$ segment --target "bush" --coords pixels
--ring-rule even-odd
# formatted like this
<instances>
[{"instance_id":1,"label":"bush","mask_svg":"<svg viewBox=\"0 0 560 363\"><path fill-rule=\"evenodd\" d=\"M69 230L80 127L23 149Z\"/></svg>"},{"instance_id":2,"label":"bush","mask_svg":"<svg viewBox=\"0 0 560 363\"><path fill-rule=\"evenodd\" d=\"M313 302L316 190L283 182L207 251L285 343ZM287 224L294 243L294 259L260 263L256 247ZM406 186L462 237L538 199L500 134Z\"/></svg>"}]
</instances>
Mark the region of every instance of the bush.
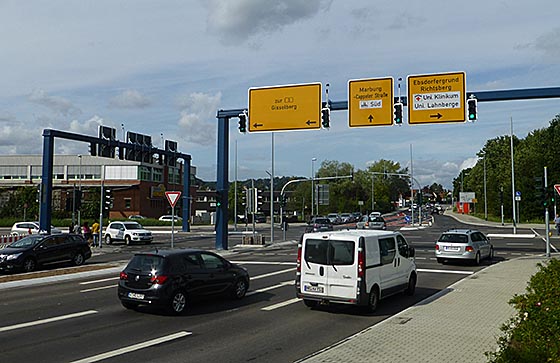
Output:
<instances>
[{"instance_id":1,"label":"bush","mask_svg":"<svg viewBox=\"0 0 560 363\"><path fill-rule=\"evenodd\" d=\"M552 362L560 362L560 260L552 259L545 265L539 264L539 271L531 279L528 285L526 294L516 295L509 302L519 313L502 326L501 330L506 334L498 339L498 352L486 352L489 362L498 363L533 362L537 363Z\"/></svg>"}]
</instances>

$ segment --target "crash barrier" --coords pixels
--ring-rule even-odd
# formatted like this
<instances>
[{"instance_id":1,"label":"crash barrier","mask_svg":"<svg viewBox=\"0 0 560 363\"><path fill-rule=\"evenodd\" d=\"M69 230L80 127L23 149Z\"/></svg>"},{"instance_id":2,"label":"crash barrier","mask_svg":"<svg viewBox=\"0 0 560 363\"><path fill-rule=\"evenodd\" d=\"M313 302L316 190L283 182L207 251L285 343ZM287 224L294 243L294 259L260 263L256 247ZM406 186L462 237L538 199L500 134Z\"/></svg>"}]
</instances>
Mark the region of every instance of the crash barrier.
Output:
<instances>
[{"instance_id":1,"label":"crash barrier","mask_svg":"<svg viewBox=\"0 0 560 363\"><path fill-rule=\"evenodd\" d=\"M265 243L265 236L261 234L249 234L247 235L243 235L242 238L242 244L245 245L264 245Z\"/></svg>"},{"instance_id":2,"label":"crash barrier","mask_svg":"<svg viewBox=\"0 0 560 363\"><path fill-rule=\"evenodd\" d=\"M0 248L4 248L5 246L22 238L26 236L24 235L7 235L3 236L0 236Z\"/></svg>"}]
</instances>

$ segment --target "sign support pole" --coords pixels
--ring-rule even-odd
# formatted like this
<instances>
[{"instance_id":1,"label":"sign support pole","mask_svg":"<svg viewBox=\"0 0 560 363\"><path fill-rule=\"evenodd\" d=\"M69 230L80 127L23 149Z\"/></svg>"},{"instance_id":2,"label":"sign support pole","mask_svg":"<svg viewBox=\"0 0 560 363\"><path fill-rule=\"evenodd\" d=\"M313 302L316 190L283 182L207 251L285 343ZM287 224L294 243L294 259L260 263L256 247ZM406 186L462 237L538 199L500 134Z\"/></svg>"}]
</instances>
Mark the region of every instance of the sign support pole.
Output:
<instances>
[{"instance_id":1,"label":"sign support pole","mask_svg":"<svg viewBox=\"0 0 560 363\"><path fill-rule=\"evenodd\" d=\"M172 223L171 243L171 248L174 248L174 228L175 212L175 208L176 207L172 206Z\"/></svg>"},{"instance_id":2,"label":"sign support pole","mask_svg":"<svg viewBox=\"0 0 560 363\"><path fill-rule=\"evenodd\" d=\"M546 235L546 257L550 258L550 232L549 219L548 202L545 206L545 225L546 231L545 229ZM547 168L545 165L544 170L544 182L545 194L548 186L547 179Z\"/></svg>"}]
</instances>

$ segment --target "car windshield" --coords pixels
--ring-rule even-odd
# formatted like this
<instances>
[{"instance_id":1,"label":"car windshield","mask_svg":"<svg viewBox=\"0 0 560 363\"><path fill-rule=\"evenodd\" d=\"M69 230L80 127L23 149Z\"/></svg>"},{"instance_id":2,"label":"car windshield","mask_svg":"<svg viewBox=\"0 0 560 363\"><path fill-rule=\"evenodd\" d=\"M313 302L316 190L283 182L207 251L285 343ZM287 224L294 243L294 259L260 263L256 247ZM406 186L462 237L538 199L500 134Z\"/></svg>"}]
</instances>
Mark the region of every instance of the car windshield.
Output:
<instances>
[{"instance_id":1,"label":"car windshield","mask_svg":"<svg viewBox=\"0 0 560 363\"><path fill-rule=\"evenodd\" d=\"M131 269L143 272L149 272L160 271L164 261L163 257L158 255L144 254L138 254L133 257L127 266L127 269Z\"/></svg>"},{"instance_id":2,"label":"car windshield","mask_svg":"<svg viewBox=\"0 0 560 363\"><path fill-rule=\"evenodd\" d=\"M440 242L459 243L467 243L468 239L467 235L461 234L443 234L439 239Z\"/></svg>"},{"instance_id":3,"label":"car windshield","mask_svg":"<svg viewBox=\"0 0 560 363\"><path fill-rule=\"evenodd\" d=\"M38 244L44 237L45 236L35 235L30 235L12 243L6 247L17 248L25 248L34 246Z\"/></svg>"},{"instance_id":4,"label":"car windshield","mask_svg":"<svg viewBox=\"0 0 560 363\"><path fill-rule=\"evenodd\" d=\"M317 218L312 222L315 224L330 224L330 220L326 218Z\"/></svg>"},{"instance_id":5,"label":"car windshield","mask_svg":"<svg viewBox=\"0 0 560 363\"><path fill-rule=\"evenodd\" d=\"M140 224L136 222L127 222L129 223L124 223L125 228L129 230L139 229L143 229L143 226Z\"/></svg>"}]
</instances>

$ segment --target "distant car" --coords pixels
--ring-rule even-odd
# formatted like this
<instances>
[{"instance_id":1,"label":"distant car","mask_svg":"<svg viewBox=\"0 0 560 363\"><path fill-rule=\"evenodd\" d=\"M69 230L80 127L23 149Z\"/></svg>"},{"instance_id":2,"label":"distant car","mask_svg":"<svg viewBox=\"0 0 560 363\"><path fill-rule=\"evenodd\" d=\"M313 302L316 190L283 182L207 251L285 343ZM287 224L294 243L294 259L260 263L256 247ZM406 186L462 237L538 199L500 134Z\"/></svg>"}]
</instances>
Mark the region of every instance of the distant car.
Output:
<instances>
[{"instance_id":1,"label":"distant car","mask_svg":"<svg viewBox=\"0 0 560 363\"><path fill-rule=\"evenodd\" d=\"M148 244L152 242L153 238L151 231L147 230L139 223L134 221L128 222L113 222L108 225L105 232L104 239L106 244L111 244L116 241L124 241L128 246L133 242L142 242Z\"/></svg>"},{"instance_id":2,"label":"distant car","mask_svg":"<svg viewBox=\"0 0 560 363\"><path fill-rule=\"evenodd\" d=\"M128 218L128 219L133 220L142 220L147 218L141 215L130 215Z\"/></svg>"},{"instance_id":3,"label":"distant car","mask_svg":"<svg viewBox=\"0 0 560 363\"><path fill-rule=\"evenodd\" d=\"M386 228L386 223L383 217L379 216L372 217L370 216L363 216L356 224L356 228L359 229L372 229L385 230Z\"/></svg>"},{"instance_id":4,"label":"distant car","mask_svg":"<svg viewBox=\"0 0 560 363\"><path fill-rule=\"evenodd\" d=\"M327 216L327 217L331 222L333 224L339 224L341 223L341 219L338 213L329 213Z\"/></svg>"},{"instance_id":5,"label":"distant car","mask_svg":"<svg viewBox=\"0 0 560 363\"><path fill-rule=\"evenodd\" d=\"M130 309L135 309L140 305L150 305L163 308L172 314L178 315L184 312L191 302L191 298L197 296L209 296L221 294L228 294L235 299L240 299L244 297L249 287L250 278L246 269L228 261L219 255L204 250L188 249L178 249L139 253L135 254L120 275L118 286L118 297L125 308Z\"/></svg>"},{"instance_id":6,"label":"distant car","mask_svg":"<svg viewBox=\"0 0 560 363\"><path fill-rule=\"evenodd\" d=\"M179 222L182 221L182 218L178 216L166 215L161 215L163 216L159 217L159 221L165 221L170 222L174 219L175 222Z\"/></svg>"},{"instance_id":7,"label":"distant car","mask_svg":"<svg viewBox=\"0 0 560 363\"><path fill-rule=\"evenodd\" d=\"M344 213L340 214L341 223L349 223L353 222L352 217L353 216L349 213Z\"/></svg>"},{"instance_id":8,"label":"distant car","mask_svg":"<svg viewBox=\"0 0 560 363\"><path fill-rule=\"evenodd\" d=\"M354 217L355 222L356 221L359 221L362 217L362 213L360 212L354 212L350 214Z\"/></svg>"},{"instance_id":9,"label":"distant car","mask_svg":"<svg viewBox=\"0 0 560 363\"><path fill-rule=\"evenodd\" d=\"M376 211L372 212L368 215L371 217L377 217L383 215L379 212L374 212Z\"/></svg>"},{"instance_id":10,"label":"distant car","mask_svg":"<svg viewBox=\"0 0 560 363\"><path fill-rule=\"evenodd\" d=\"M306 227L305 229L305 233L314 232L331 231L334 229L332 224L330 220L326 217L314 217Z\"/></svg>"},{"instance_id":11,"label":"distant car","mask_svg":"<svg viewBox=\"0 0 560 363\"><path fill-rule=\"evenodd\" d=\"M487 259L492 260L494 255L493 247L486 236L481 231L466 229L453 229L445 232L438 238L435 248L435 253L438 263L443 263L447 260L451 259L470 260L476 265L480 264L481 259Z\"/></svg>"},{"instance_id":12,"label":"distant car","mask_svg":"<svg viewBox=\"0 0 560 363\"><path fill-rule=\"evenodd\" d=\"M29 272L33 271L42 265L68 261L77 266L82 265L85 261L91 257L91 250L86 240L79 235L73 234L62 233L53 235L32 234L12 243L0 250L0 270L9 271L23 270L25 272Z\"/></svg>"},{"instance_id":13,"label":"distant car","mask_svg":"<svg viewBox=\"0 0 560 363\"><path fill-rule=\"evenodd\" d=\"M260 213L256 214L255 215L255 222L258 223L266 223L267 219L265 215Z\"/></svg>"},{"instance_id":14,"label":"distant car","mask_svg":"<svg viewBox=\"0 0 560 363\"><path fill-rule=\"evenodd\" d=\"M39 234L40 230L39 222L15 222L11 229L11 235L22 235L33 234ZM59 229L51 226L51 234L60 234L63 232Z\"/></svg>"}]
</instances>

